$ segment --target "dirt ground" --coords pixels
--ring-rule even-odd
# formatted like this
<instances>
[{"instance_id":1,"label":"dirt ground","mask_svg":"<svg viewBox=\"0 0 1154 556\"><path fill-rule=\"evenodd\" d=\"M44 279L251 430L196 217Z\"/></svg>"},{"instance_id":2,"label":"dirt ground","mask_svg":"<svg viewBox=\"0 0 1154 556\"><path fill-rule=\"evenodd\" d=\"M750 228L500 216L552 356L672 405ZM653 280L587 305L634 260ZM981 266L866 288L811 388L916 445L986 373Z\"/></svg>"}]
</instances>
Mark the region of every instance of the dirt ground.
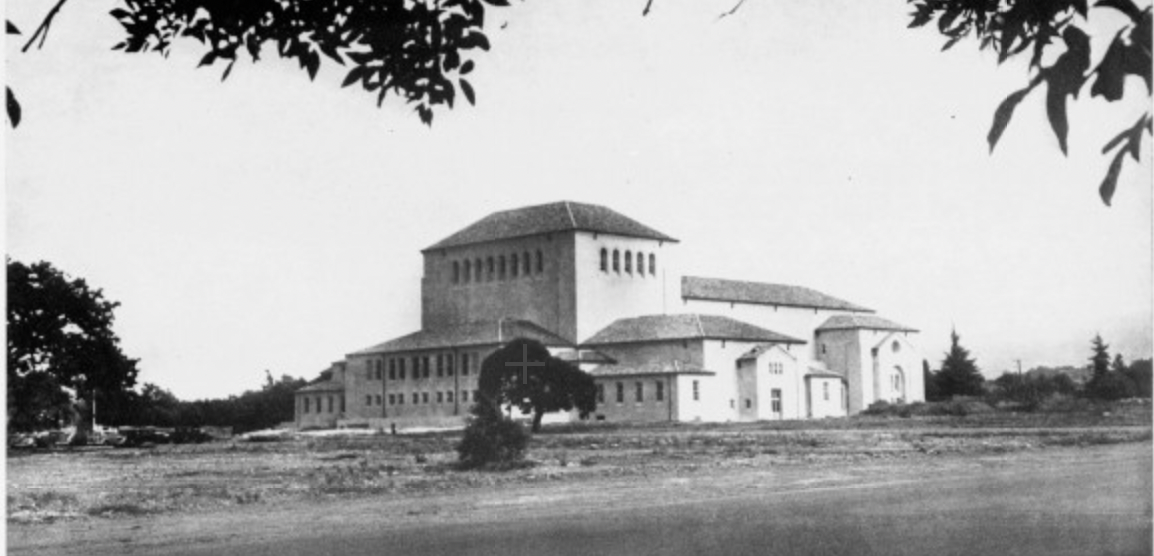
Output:
<instances>
[{"instance_id":1,"label":"dirt ground","mask_svg":"<svg viewBox=\"0 0 1154 556\"><path fill-rule=\"evenodd\" d=\"M456 433L302 438L272 443L234 442L135 449L92 449L7 454L7 516L10 529L38 523L61 528L125 518L204 513L290 504L365 498L402 500L434 494L538 484L598 484L604 480L707 475L729 469L754 469L806 474L837 466L911 465L931 467L951 456L991 456L1023 454L1069 446L1090 446L1149 441L1151 437L1150 406L1124 407L1105 415L991 415L943 418L883 419L859 418L803 423L763 423L716 425L578 426L556 427L534 437L529 450L529 467L501 473L454 470Z\"/></svg>"}]
</instances>

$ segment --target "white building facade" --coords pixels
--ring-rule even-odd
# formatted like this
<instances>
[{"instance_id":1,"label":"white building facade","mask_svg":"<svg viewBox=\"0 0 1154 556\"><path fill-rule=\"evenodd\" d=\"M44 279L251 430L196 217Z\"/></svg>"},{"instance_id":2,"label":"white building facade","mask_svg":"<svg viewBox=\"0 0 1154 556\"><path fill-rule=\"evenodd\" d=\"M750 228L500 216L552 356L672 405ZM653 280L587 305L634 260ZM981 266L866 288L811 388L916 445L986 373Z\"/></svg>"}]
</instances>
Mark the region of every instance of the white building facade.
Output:
<instances>
[{"instance_id":1,"label":"white building facade","mask_svg":"<svg viewBox=\"0 0 1154 556\"><path fill-rule=\"evenodd\" d=\"M449 426L462 424L476 395L476 381L482 359L508 341L521 336L534 339L593 375L599 390L595 419L613 421L741 421L835 417L858 412L878 400L912 402L924 399L916 330L876 316L872 310L804 287L681 275L676 265L677 240L605 207L572 202L560 202L493 213L423 250L422 315L420 330L349 354L333 366L332 380L297 392L296 423L302 428L364 425L376 427Z\"/></svg>"}]
</instances>

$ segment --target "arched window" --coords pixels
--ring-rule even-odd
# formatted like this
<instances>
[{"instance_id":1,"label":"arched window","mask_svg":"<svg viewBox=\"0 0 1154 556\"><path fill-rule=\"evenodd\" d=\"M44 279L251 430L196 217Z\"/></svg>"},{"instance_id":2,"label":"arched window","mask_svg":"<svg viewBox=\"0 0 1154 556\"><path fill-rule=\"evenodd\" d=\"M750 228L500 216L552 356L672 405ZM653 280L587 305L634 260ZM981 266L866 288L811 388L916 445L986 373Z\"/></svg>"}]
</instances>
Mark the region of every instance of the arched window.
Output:
<instances>
[{"instance_id":1,"label":"arched window","mask_svg":"<svg viewBox=\"0 0 1154 556\"><path fill-rule=\"evenodd\" d=\"M608 252L606 248L602 248L600 251L600 270L604 272L608 272Z\"/></svg>"},{"instance_id":2,"label":"arched window","mask_svg":"<svg viewBox=\"0 0 1154 556\"><path fill-rule=\"evenodd\" d=\"M514 253L511 257L511 275L513 278L517 278L519 273L519 261L518 254Z\"/></svg>"},{"instance_id":3,"label":"arched window","mask_svg":"<svg viewBox=\"0 0 1154 556\"><path fill-rule=\"evenodd\" d=\"M544 269L543 253L538 249L536 252L536 269L537 273L542 273Z\"/></svg>"},{"instance_id":4,"label":"arched window","mask_svg":"<svg viewBox=\"0 0 1154 556\"><path fill-rule=\"evenodd\" d=\"M528 277L531 273L531 260L529 251L523 252L522 265L522 274Z\"/></svg>"},{"instance_id":5,"label":"arched window","mask_svg":"<svg viewBox=\"0 0 1154 556\"><path fill-rule=\"evenodd\" d=\"M495 276L495 259L491 256L487 258L487 281L492 281Z\"/></svg>"},{"instance_id":6,"label":"arched window","mask_svg":"<svg viewBox=\"0 0 1154 556\"><path fill-rule=\"evenodd\" d=\"M452 274L452 283L456 284L460 282L460 265L458 261L453 261L452 266L453 269Z\"/></svg>"},{"instance_id":7,"label":"arched window","mask_svg":"<svg viewBox=\"0 0 1154 556\"><path fill-rule=\"evenodd\" d=\"M506 268L507 270L506 261L506 257L503 255L499 256L498 275L499 280L506 280Z\"/></svg>"},{"instance_id":8,"label":"arched window","mask_svg":"<svg viewBox=\"0 0 1154 556\"><path fill-rule=\"evenodd\" d=\"M616 272L620 272L620 253L616 248L613 252L612 262L613 270Z\"/></svg>"},{"instance_id":9,"label":"arched window","mask_svg":"<svg viewBox=\"0 0 1154 556\"><path fill-rule=\"evenodd\" d=\"M636 252L636 260L637 272L639 276L644 276L645 272L645 266L644 255L640 252Z\"/></svg>"},{"instance_id":10,"label":"arched window","mask_svg":"<svg viewBox=\"0 0 1154 556\"><path fill-rule=\"evenodd\" d=\"M632 266L633 261L632 252L627 249L624 254L624 268L626 273L632 274Z\"/></svg>"},{"instance_id":11,"label":"arched window","mask_svg":"<svg viewBox=\"0 0 1154 556\"><path fill-rule=\"evenodd\" d=\"M904 387L905 383L903 369L899 366L895 366L892 377L892 385L895 398L899 399L904 398Z\"/></svg>"},{"instance_id":12,"label":"arched window","mask_svg":"<svg viewBox=\"0 0 1154 556\"><path fill-rule=\"evenodd\" d=\"M649 256L649 271L651 275L656 275L656 261L655 254L651 253Z\"/></svg>"}]
</instances>

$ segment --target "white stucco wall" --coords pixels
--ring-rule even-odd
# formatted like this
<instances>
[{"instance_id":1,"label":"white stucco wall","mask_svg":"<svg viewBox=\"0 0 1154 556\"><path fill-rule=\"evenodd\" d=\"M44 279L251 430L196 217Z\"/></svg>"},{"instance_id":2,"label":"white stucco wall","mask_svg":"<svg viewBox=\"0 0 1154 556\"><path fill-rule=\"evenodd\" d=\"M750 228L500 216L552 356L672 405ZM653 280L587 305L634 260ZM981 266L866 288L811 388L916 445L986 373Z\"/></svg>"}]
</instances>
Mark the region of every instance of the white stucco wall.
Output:
<instances>
[{"instance_id":1,"label":"white stucco wall","mask_svg":"<svg viewBox=\"0 0 1154 556\"><path fill-rule=\"evenodd\" d=\"M810 418L819 418L845 416L846 412L843 408L843 385L841 380L837 378L812 376L808 379L810 384Z\"/></svg>"},{"instance_id":2,"label":"white stucco wall","mask_svg":"<svg viewBox=\"0 0 1154 556\"><path fill-rule=\"evenodd\" d=\"M575 277L577 338L582 342L617 319L647 315L664 314L666 307L665 294L671 286L669 270L674 263L672 256L676 243L576 231L574 252L575 262L573 269ZM626 272L623 261L618 272L613 270L612 254L615 249L623 256L628 251L634 258L633 272ZM603 248L609 253L609 267L607 271L600 270L600 253ZM643 253L646 265L644 274L639 273L635 264L637 252ZM650 273L649 254L655 255L657 273Z\"/></svg>"}]
</instances>

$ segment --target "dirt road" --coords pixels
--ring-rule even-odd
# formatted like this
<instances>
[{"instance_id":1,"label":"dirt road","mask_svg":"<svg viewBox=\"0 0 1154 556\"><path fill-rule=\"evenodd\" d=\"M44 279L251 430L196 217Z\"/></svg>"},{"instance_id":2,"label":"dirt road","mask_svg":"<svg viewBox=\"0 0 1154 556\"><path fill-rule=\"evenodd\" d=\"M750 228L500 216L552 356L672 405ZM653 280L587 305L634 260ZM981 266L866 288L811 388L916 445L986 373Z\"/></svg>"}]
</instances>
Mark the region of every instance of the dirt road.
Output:
<instances>
[{"instance_id":1,"label":"dirt road","mask_svg":"<svg viewBox=\"0 0 1154 556\"><path fill-rule=\"evenodd\" d=\"M843 464L788 468L738 467L676 475L472 489L451 494L296 502L289 505L248 506L222 512L8 526L10 554L347 554L910 554L1151 554L1151 443L1134 444L1052 449L994 456L950 456L910 462L887 461L875 465Z\"/></svg>"}]
</instances>

